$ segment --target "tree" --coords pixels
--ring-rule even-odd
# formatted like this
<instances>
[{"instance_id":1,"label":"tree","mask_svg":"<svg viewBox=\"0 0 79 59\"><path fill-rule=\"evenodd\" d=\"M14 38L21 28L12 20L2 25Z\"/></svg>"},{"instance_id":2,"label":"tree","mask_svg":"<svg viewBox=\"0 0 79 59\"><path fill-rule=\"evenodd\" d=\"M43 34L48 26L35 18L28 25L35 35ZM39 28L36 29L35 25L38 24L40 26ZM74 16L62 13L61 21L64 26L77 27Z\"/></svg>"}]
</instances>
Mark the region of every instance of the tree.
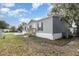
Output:
<instances>
[{"instance_id":1,"label":"tree","mask_svg":"<svg viewBox=\"0 0 79 59\"><path fill-rule=\"evenodd\" d=\"M13 26L10 28L12 32L15 32L16 31L16 27L14 26Z\"/></svg>"},{"instance_id":2,"label":"tree","mask_svg":"<svg viewBox=\"0 0 79 59\"><path fill-rule=\"evenodd\" d=\"M70 26L71 28L74 20L76 27L77 25L77 33L79 33L79 18L78 20L79 16L79 4L73 3L75 4L69 3L65 4L51 4L53 7L51 11L50 15L59 14L62 21L63 21L68 25L68 29Z\"/></svg>"},{"instance_id":3,"label":"tree","mask_svg":"<svg viewBox=\"0 0 79 59\"><path fill-rule=\"evenodd\" d=\"M7 29L9 26L9 24L8 24L4 21L1 20L0 23L0 28L3 29Z\"/></svg>"},{"instance_id":4,"label":"tree","mask_svg":"<svg viewBox=\"0 0 79 59\"><path fill-rule=\"evenodd\" d=\"M21 33L23 28L22 26L23 25L19 25L18 28L18 29Z\"/></svg>"},{"instance_id":5,"label":"tree","mask_svg":"<svg viewBox=\"0 0 79 59\"><path fill-rule=\"evenodd\" d=\"M21 32L24 30L26 30L26 24L27 23L23 22L18 26L18 30Z\"/></svg>"},{"instance_id":6,"label":"tree","mask_svg":"<svg viewBox=\"0 0 79 59\"><path fill-rule=\"evenodd\" d=\"M7 29L9 26L9 24L5 22L3 17L0 17L0 29Z\"/></svg>"}]
</instances>

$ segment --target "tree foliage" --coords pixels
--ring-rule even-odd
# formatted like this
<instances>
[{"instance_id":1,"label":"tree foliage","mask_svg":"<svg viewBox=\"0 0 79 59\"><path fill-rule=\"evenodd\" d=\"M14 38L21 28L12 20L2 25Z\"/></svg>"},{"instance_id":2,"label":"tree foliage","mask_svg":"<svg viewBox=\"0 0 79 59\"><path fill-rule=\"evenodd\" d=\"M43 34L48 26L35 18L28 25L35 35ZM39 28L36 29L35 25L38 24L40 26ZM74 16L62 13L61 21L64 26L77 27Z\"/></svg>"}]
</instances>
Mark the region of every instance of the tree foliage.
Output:
<instances>
[{"instance_id":1,"label":"tree foliage","mask_svg":"<svg viewBox=\"0 0 79 59\"><path fill-rule=\"evenodd\" d=\"M79 19L79 4L73 3L75 4L71 3L66 3L68 4L52 4L53 8L52 7L51 15L54 14L59 14L61 16L61 20L66 22L68 25L72 25L73 20L77 23L75 24L79 24L78 21L79 21L78 17Z\"/></svg>"},{"instance_id":2,"label":"tree foliage","mask_svg":"<svg viewBox=\"0 0 79 59\"><path fill-rule=\"evenodd\" d=\"M23 27L21 26L23 25L19 25L18 27L18 31L22 32Z\"/></svg>"},{"instance_id":3,"label":"tree foliage","mask_svg":"<svg viewBox=\"0 0 79 59\"><path fill-rule=\"evenodd\" d=\"M14 26L13 26L10 28L12 32L15 32L16 31L16 27Z\"/></svg>"},{"instance_id":4,"label":"tree foliage","mask_svg":"<svg viewBox=\"0 0 79 59\"><path fill-rule=\"evenodd\" d=\"M4 21L1 20L0 23L0 29L7 29L9 26L9 24L8 24Z\"/></svg>"},{"instance_id":5,"label":"tree foliage","mask_svg":"<svg viewBox=\"0 0 79 59\"><path fill-rule=\"evenodd\" d=\"M18 29L21 33L24 28L25 30L26 25L25 21L24 23L23 21L18 27Z\"/></svg>"},{"instance_id":6,"label":"tree foliage","mask_svg":"<svg viewBox=\"0 0 79 59\"><path fill-rule=\"evenodd\" d=\"M50 15L59 14L60 15L60 19L66 23L67 26L68 24L68 27L72 27L72 24L74 20L76 27L77 25L77 30L78 30L79 30L78 27L79 29L79 4L75 3L68 3L62 4L58 3L60 4L51 4L53 7L50 13ZM79 31L78 31L76 32L79 32Z\"/></svg>"}]
</instances>

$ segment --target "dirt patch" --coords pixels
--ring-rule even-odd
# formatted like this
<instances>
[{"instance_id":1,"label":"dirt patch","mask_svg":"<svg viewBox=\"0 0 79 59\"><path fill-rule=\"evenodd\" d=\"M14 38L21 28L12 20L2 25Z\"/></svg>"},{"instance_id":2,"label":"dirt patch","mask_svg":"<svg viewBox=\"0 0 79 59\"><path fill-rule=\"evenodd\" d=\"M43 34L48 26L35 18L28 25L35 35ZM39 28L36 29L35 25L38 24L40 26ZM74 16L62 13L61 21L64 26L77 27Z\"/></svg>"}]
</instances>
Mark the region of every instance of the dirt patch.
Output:
<instances>
[{"instance_id":1,"label":"dirt patch","mask_svg":"<svg viewBox=\"0 0 79 59\"><path fill-rule=\"evenodd\" d=\"M79 40L77 41L73 40L62 46L61 44L63 44L61 43L59 42L58 44L60 43L60 44L61 45L57 45L57 44L55 46L55 41L57 43L58 41L59 40L53 41L52 42L48 40L49 41L45 40L46 41L39 40L39 37L37 40L33 38L28 39L30 40L29 43L29 51L30 51L32 52L28 54L31 55L39 55L39 56L43 55L48 56L46 55L51 56L55 56L53 55L58 56L66 56L79 55L79 49L78 48L74 46ZM65 43L64 42L66 43L66 41L62 40L61 42ZM53 42L54 42L54 43L53 44Z\"/></svg>"}]
</instances>

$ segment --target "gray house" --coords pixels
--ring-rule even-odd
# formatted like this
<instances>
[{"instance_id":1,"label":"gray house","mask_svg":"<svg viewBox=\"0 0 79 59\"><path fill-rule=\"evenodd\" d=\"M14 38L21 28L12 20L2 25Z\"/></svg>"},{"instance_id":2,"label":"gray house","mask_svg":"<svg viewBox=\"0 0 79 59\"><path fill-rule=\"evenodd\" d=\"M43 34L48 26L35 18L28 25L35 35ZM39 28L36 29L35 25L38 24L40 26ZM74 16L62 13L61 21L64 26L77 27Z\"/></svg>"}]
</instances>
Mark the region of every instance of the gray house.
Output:
<instances>
[{"instance_id":1,"label":"gray house","mask_svg":"<svg viewBox=\"0 0 79 59\"><path fill-rule=\"evenodd\" d=\"M31 20L28 24L28 28L32 28L37 29L37 21L35 20Z\"/></svg>"},{"instance_id":2,"label":"gray house","mask_svg":"<svg viewBox=\"0 0 79 59\"><path fill-rule=\"evenodd\" d=\"M60 22L60 17L57 15L53 15L55 16L50 16L46 18L41 19L37 21L33 21L32 19L28 25L30 27L34 28L36 32L36 36L49 39L53 40L56 39L62 38L64 32L65 33L67 30L65 26L61 20Z\"/></svg>"}]
</instances>

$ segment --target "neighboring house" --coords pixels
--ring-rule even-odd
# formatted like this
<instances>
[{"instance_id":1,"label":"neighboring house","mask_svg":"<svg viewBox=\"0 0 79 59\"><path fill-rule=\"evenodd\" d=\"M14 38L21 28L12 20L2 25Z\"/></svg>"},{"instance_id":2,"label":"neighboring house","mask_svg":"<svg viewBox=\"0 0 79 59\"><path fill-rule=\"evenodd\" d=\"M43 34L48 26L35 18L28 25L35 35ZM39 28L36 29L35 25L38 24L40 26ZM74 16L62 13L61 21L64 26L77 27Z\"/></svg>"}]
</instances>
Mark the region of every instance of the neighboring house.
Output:
<instances>
[{"instance_id":1,"label":"neighboring house","mask_svg":"<svg viewBox=\"0 0 79 59\"><path fill-rule=\"evenodd\" d=\"M10 32L12 30L8 29L3 29L4 32Z\"/></svg>"},{"instance_id":2,"label":"neighboring house","mask_svg":"<svg viewBox=\"0 0 79 59\"><path fill-rule=\"evenodd\" d=\"M22 34L26 34L27 32L27 24L24 24L23 27Z\"/></svg>"},{"instance_id":3,"label":"neighboring house","mask_svg":"<svg viewBox=\"0 0 79 59\"><path fill-rule=\"evenodd\" d=\"M63 22L61 20L60 22L60 17L57 15L54 16L50 16L48 17L37 21L31 20L28 25L30 28L34 28L36 31L36 36L49 39L53 40L56 39L62 38L64 32L65 35L67 33L65 33L67 30Z\"/></svg>"},{"instance_id":4,"label":"neighboring house","mask_svg":"<svg viewBox=\"0 0 79 59\"><path fill-rule=\"evenodd\" d=\"M33 28L37 29L37 21L35 20L31 20L28 24L28 28Z\"/></svg>"},{"instance_id":5,"label":"neighboring house","mask_svg":"<svg viewBox=\"0 0 79 59\"><path fill-rule=\"evenodd\" d=\"M36 32L37 28L37 21L35 20L31 20L28 25L28 30L30 28L34 31L32 32Z\"/></svg>"}]
</instances>

